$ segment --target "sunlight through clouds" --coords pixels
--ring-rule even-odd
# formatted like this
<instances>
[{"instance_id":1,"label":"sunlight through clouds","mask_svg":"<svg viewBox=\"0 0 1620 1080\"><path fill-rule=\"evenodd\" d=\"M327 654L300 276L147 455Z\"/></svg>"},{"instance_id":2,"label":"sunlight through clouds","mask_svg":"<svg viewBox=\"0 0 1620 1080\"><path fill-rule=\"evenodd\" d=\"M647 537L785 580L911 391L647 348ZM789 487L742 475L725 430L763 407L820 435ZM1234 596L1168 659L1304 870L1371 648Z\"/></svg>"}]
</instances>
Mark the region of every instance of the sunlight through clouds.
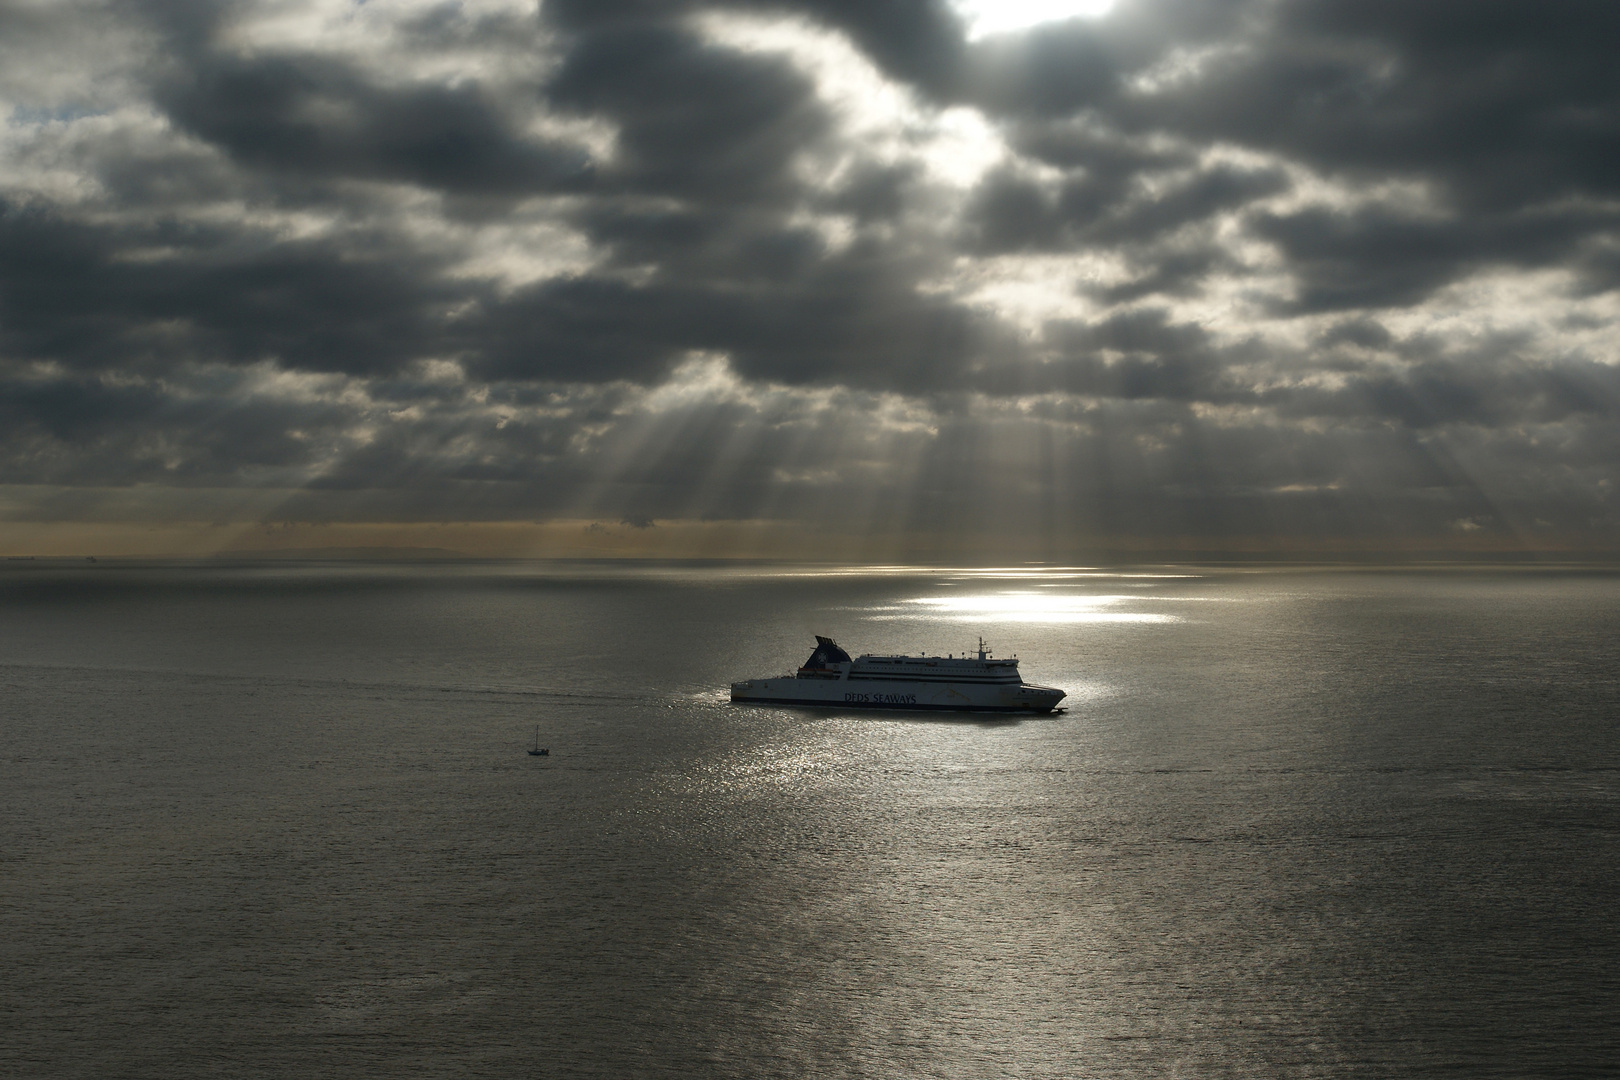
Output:
<instances>
[{"instance_id":1,"label":"sunlight through clouds","mask_svg":"<svg viewBox=\"0 0 1620 1080\"><path fill-rule=\"evenodd\" d=\"M625 521L620 550L654 551L682 535L764 537L750 555L812 552L891 563L1037 565L1180 553L1612 551L1620 535L1616 435L1620 382L1620 190L1601 123L1620 100L1605 14L1583 9L1558 20L1496 18L1479 5L1404 4L1400 19L1319 0L1179 4L1142 0L968 0L899 4L606 0L238 0L232 4L25 0L0 6L0 483L63 524L175 507L161 491L242 492L196 520L230 521L273 488L279 520L528 523L552 538ZM904 609L935 616L1106 621L1183 607L1059 596L1089 583L1055 584L1049 568L1038 577L941 582L969 598ZM35 538L0 530L0 550L31 555Z\"/></svg>"},{"instance_id":2,"label":"sunlight through clouds","mask_svg":"<svg viewBox=\"0 0 1620 1080\"><path fill-rule=\"evenodd\" d=\"M1107 14L1114 5L1114 0L952 0L952 5L967 24L969 38L974 40L997 34L1019 31L1043 24L1079 17L1095 17Z\"/></svg>"},{"instance_id":3,"label":"sunlight through clouds","mask_svg":"<svg viewBox=\"0 0 1620 1080\"><path fill-rule=\"evenodd\" d=\"M887 77L847 37L804 19L741 14L727 11L702 13L690 22L710 42L747 54L771 56L788 62L812 80L817 95L836 119L840 129L837 138L799 148L798 169L808 184L832 188L863 167L878 163L892 167L920 163L931 177L951 187L969 188L1008 155L1002 136L977 108L959 107L936 108L923 101L913 90Z\"/></svg>"}]
</instances>

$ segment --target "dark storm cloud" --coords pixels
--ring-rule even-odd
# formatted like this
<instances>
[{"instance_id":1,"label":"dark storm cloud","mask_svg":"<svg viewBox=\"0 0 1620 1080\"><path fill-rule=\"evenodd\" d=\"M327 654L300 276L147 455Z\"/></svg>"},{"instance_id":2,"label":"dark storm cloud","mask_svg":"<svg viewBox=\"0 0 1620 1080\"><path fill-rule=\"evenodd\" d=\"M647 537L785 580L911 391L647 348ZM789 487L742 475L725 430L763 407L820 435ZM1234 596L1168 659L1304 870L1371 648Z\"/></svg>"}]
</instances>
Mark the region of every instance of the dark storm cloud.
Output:
<instances>
[{"instance_id":1,"label":"dark storm cloud","mask_svg":"<svg viewBox=\"0 0 1620 1080\"><path fill-rule=\"evenodd\" d=\"M572 32L650 24L666 24L693 12L711 10L760 15L787 14L805 15L846 32L858 46L893 75L944 95L954 93L966 52L961 34L962 24L944 0L700 0L549 0L542 6L543 16L554 25Z\"/></svg>"},{"instance_id":2,"label":"dark storm cloud","mask_svg":"<svg viewBox=\"0 0 1620 1080\"><path fill-rule=\"evenodd\" d=\"M1289 261L1300 287L1294 304L1303 311L1411 306L1466 272L1495 264L1530 266L1558 265L1578 254L1581 246L1620 222L1615 213L1557 210L1475 218L1436 220L1375 209L1354 214L1312 210L1291 214L1259 214L1252 220L1256 234L1273 242Z\"/></svg>"},{"instance_id":3,"label":"dark storm cloud","mask_svg":"<svg viewBox=\"0 0 1620 1080\"><path fill-rule=\"evenodd\" d=\"M269 359L307 370L365 371L391 368L445 340L432 308L463 297L437 280L432 263L393 248L368 252L361 244L289 243L225 227L203 227L158 219L118 228L65 220L53 211L0 203L0 353L12 360L49 360L77 367L161 369L190 359L248 363Z\"/></svg>"},{"instance_id":4,"label":"dark storm cloud","mask_svg":"<svg viewBox=\"0 0 1620 1080\"><path fill-rule=\"evenodd\" d=\"M589 181L589 160L579 148L546 144L520 135L496 103L477 88L434 85L387 89L376 86L340 62L308 56L237 57L205 54L183 77L162 89L160 98L171 118L186 130L223 149L245 166L294 173L402 181L459 194L528 194L584 188Z\"/></svg>"},{"instance_id":5,"label":"dark storm cloud","mask_svg":"<svg viewBox=\"0 0 1620 1080\"><path fill-rule=\"evenodd\" d=\"M1025 370L1037 380L1029 389L1040 390L1060 389L1087 395L1126 399L1152 399L1178 402L1201 401L1225 401L1242 392L1242 384L1232 383L1225 377L1225 368L1235 357L1235 350L1222 350L1196 325L1173 323L1165 311L1158 309L1136 309L1096 323L1057 324L1048 328L1049 340L1065 359Z\"/></svg>"},{"instance_id":6,"label":"dark storm cloud","mask_svg":"<svg viewBox=\"0 0 1620 1080\"><path fill-rule=\"evenodd\" d=\"M295 470L308 464L319 443L309 436L349 421L346 410L326 404L245 399L234 386L190 386L180 395L172 385L111 382L91 376L8 377L0 381L0 454L4 461L0 483L117 485L161 480L173 484L233 482L246 470Z\"/></svg>"},{"instance_id":7,"label":"dark storm cloud","mask_svg":"<svg viewBox=\"0 0 1620 1080\"><path fill-rule=\"evenodd\" d=\"M1036 181L1006 173L992 175L982 184L968 218L969 228L975 230L976 249L986 252L1033 250L1058 251L1084 246L1140 245L1154 240L1164 233L1192 223L1205 222L1217 214L1284 191L1289 186L1286 177L1277 169L1242 169L1219 165L1167 184L1166 189L1143 195L1127 189L1128 174L1120 170L1090 169L1088 175L1068 181L1053 193Z\"/></svg>"},{"instance_id":8,"label":"dark storm cloud","mask_svg":"<svg viewBox=\"0 0 1620 1080\"><path fill-rule=\"evenodd\" d=\"M1290 389L1262 391L1257 397L1290 416L1387 419L1419 431L1458 423L1484 428L1557 424L1573 420L1611 422L1620 418L1620 367L1578 358L1530 359L1525 355L1533 343L1521 336L1503 336L1463 350L1449 350L1426 334L1401 341L1380 327L1353 323L1331 329L1319 339L1330 368L1339 376L1331 390L1312 385ZM1332 355L1336 346L1354 346L1348 354Z\"/></svg>"},{"instance_id":9,"label":"dark storm cloud","mask_svg":"<svg viewBox=\"0 0 1620 1080\"><path fill-rule=\"evenodd\" d=\"M744 376L792 384L834 384L884 388L919 387L961 370L992 333L980 318L951 304L896 288L886 265L862 266L856 258L815 266L815 274L781 280L766 271L779 265L780 251L749 254L746 265L760 271L742 278L747 284L723 289L711 281L634 284L585 278L544 284L518 294L491 310L482 337L499 344L485 352L476 370L493 377L601 378L605 375L652 381L689 349L729 353L733 369Z\"/></svg>"},{"instance_id":10,"label":"dark storm cloud","mask_svg":"<svg viewBox=\"0 0 1620 1080\"><path fill-rule=\"evenodd\" d=\"M1286 419L1398 427L1421 432L1459 424L1486 428L1620 421L1620 367L1578 358L1527 360L1525 353L1532 343L1522 337L1501 337L1463 350L1449 349L1427 334L1401 339L1376 323L1348 322L1326 329L1312 346L1309 366L1253 340L1222 344L1197 324L1174 322L1163 309L1137 309L1095 323L1052 324L1046 339L1057 358L1019 368L1016 389L1022 393L1065 392L1109 399L1202 404L1264 410Z\"/></svg>"},{"instance_id":11,"label":"dark storm cloud","mask_svg":"<svg viewBox=\"0 0 1620 1080\"><path fill-rule=\"evenodd\" d=\"M989 500L1012 521L1045 498L1053 522L1111 519L1127 530L1443 529L1459 518L1608 522L1619 396L1611 333L1620 248L1620 76L1609 55L1620 19L1612 5L1301 0L1121 0L1112 13L973 41L946 0L572 0L423 4L397 16L373 4L283 4L273 33L256 24L265 6L181 0L51 6L0 1L0 90L9 113L0 171L0 482L304 485L321 514L352 503L425 516L564 513L595 497L603 520L853 513L864 505L934 528ZM714 28L786 19L802 51L740 44ZM953 144L945 108L987 119ZM681 380L709 379L698 396L658 397ZM1018 482L978 483L989 461Z\"/></svg>"},{"instance_id":12,"label":"dark storm cloud","mask_svg":"<svg viewBox=\"0 0 1620 1080\"><path fill-rule=\"evenodd\" d=\"M1117 284L1090 289L1105 302L1113 304L1125 303L1153 296L1187 296L1197 294L1210 277L1219 271L1235 268L1235 261L1223 250L1212 243L1191 249L1156 252L1150 249L1138 256L1136 261L1146 263L1145 268L1139 276Z\"/></svg>"},{"instance_id":13,"label":"dark storm cloud","mask_svg":"<svg viewBox=\"0 0 1620 1080\"><path fill-rule=\"evenodd\" d=\"M620 157L614 170L616 180L634 190L705 202L757 201L795 187L787 172L796 151L826 131L826 120L808 81L778 62L744 56L706 44L689 31L658 25L610 28L579 36L546 93L561 108L612 119L618 130Z\"/></svg>"},{"instance_id":14,"label":"dark storm cloud","mask_svg":"<svg viewBox=\"0 0 1620 1080\"><path fill-rule=\"evenodd\" d=\"M1332 3L1295 4L1284 9L1279 20L1281 34L1303 42L1355 41L1385 50L1393 65L1364 104L1347 97L1317 107L1314 132L1302 125L1290 133L1321 156L1386 169L1412 168L1442 176L1469 208L1518 204L1577 194L1613 194L1620 184L1612 165L1615 140L1620 134L1620 73L1611 62L1611 43L1620 32L1620 9L1597 0L1578 0L1551 8L1518 0L1460 4L1410 4L1340 0Z\"/></svg>"},{"instance_id":15,"label":"dark storm cloud","mask_svg":"<svg viewBox=\"0 0 1620 1080\"><path fill-rule=\"evenodd\" d=\"M356 178L405 182L467 196L511 195L580 188L589 183L589 157L579 147L536 138L520 130L521 107L477 80L386 80L362 70L351 60L326 53L278 51L245 54L226 45L221 34L241 6L187 0L144 4L140 9L164 35L170 48L153 86L156 102L176 125L217 147L248 168L309 178ZM458 48L500 53L541 48L537 20L509 15L469 16L456 4L443 4L398 27L406 53Z\"/></svg>"}]
</instances>

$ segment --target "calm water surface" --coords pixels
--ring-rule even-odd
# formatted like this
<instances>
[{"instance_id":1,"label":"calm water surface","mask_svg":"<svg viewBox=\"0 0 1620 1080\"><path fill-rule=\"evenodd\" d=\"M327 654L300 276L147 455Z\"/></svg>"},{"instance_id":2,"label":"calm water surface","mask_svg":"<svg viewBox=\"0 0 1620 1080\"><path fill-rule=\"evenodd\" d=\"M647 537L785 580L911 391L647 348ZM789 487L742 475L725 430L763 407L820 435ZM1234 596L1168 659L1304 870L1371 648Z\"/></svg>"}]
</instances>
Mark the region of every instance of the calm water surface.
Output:
<instances>
[{"instance_id":1,"label":"calm water surface","mask_svg":"<svg viewBox=\"0 0 1620 1080\"><path fill-rule=\"evenodd\" d=\"M8 563L0 573L0 1073L21 1077L590 1076L815 1077L1598 1076L1620 1069L1620 576L1581 572L851 571L578 565L118 567ZM731 707L726 682L795 668L819 631L858 651L962 652L981 633L1034 680L1069 690L1066 715L1007 721ZM537 722L551 757L525 755Z\"/></svg>"}]
</instances>

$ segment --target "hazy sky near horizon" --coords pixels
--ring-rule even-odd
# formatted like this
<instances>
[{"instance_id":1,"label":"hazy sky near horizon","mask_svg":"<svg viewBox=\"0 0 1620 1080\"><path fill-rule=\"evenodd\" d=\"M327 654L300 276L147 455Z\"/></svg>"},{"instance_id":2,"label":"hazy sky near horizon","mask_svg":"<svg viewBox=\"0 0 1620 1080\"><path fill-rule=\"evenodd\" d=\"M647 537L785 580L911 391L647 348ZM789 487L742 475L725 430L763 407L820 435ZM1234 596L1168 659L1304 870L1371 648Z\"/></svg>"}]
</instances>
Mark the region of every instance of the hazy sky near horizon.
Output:
<instances>
[{"instance_id":1,"label":"hazy sky near horizon","mask_svg":"<svg viewBox=\"0 0 1620 1080\"><path fill-rule=\"evenodd\" d=\"M0 513L7 522L521 522L802 521L844 531L1045 538L1053 549L1092 539L1616 547L1620 443L1620 5L1459 0L1034 0L978 6L965 0L239 0L0 0Z\"/></svg>"}]
</instances>

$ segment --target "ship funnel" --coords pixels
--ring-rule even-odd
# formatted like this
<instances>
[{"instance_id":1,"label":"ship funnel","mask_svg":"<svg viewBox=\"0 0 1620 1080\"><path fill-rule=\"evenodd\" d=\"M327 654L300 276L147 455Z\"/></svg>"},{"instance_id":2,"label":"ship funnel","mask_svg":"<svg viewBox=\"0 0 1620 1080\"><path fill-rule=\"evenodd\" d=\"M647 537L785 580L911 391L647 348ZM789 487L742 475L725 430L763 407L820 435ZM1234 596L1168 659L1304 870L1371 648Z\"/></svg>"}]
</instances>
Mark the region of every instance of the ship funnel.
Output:
<instances>
[{"instance_id":1,"label":"ship funnel","mask_svg":"<svg viewBox=\"0 0 1620 1080\"><path fill-rule=\"evenodd\" d=\"M833 669L840 663L850 661L850 656L833 639L820 635L816 635L817 649L799 670L823 671Z\"/></svg>"}]
</instances>

